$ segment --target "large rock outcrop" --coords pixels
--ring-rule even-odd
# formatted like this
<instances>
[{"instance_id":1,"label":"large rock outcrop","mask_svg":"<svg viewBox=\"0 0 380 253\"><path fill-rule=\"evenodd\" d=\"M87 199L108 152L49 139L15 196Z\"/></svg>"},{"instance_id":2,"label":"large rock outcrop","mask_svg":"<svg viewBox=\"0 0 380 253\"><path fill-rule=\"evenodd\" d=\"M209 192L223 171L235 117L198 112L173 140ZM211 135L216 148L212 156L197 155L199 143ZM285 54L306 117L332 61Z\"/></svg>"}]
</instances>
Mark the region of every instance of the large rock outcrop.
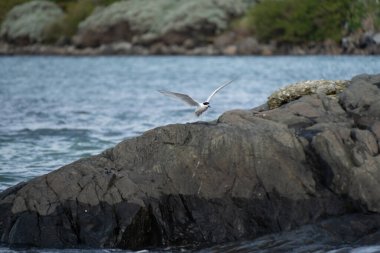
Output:
<instances>
[{"instance_id":1,"label":"large rock outcrop","mask_svg":"<svg viewBox=\"0 0 380 253\"><path fill-rule=\"evenodd\" d=\"M245 1L213 0L194 1L180 0L159 0L155 1L147 0L130 0L128 1L121 1L103 9L97 10L79 25L79 31L75 39L76 45L87 47L95 47L104 44L121 41L127 41L140 44L151 44L157 42L168 44L182 44L186 42L189 46L199 43L209 41L211 36L215 35L226 29L230 20L235 17L243 15L247 8L248 4L254 2L254 0Z\"/></svg>"},{"instance_id":2,"label":"large rock outcrop","mask_svg":"<svg viewBox=\"0 0 380 253\"><path fill-rule=\"evenodd\" d=\"M12 245L25 245L41 247L76 247L81 246L130 248L157 247L169 245L198 245L254 238L265 234L292 229L329 217L358 212L380 213L380 160L379 151L380 129L380 76L363 76L354 77L340 94L328 95L322 93L306 95L272 110L259 109L230 111L225 113L216 121L171 125L150 130L141 136L124 141L99 155L77 161L60 169L9 189L0 194L0 230L1 242ZM376 225L368 230L368 218L358 226L371 233L379 229Z\"/></svg>"},{"instance_id":3,"label":"large rock outcrop","mask_svg":"<svg viewBox=\"0 0 380 253\"><path fill-rule=\"evenodd\" d=\"M40 0L35 0L15 7L7 14L5 19L1 26L0 36L6 41L18 45L23 45L36 42L42 42L45 29L64 16L63 11L55 4L50 1Z\"/></svg>"}]
</instances>

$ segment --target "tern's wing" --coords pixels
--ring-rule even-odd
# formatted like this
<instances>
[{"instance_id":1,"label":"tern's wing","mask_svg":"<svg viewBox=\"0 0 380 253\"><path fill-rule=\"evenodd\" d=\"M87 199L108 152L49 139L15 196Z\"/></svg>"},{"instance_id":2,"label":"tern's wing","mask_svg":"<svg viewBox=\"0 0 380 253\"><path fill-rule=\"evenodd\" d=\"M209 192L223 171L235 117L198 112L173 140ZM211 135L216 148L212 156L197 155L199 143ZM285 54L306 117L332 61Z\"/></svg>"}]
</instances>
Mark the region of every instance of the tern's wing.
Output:
<instances>
[{"instance_id":1,"label":"tern's wing","mask_svg":"<svg viewBox=\"0 0 380 253\"><path fill-rule=\"evenodd\" d=\"M185 94L172 92L163 90L157 90L161 93L165 95L179 99L187 104L191 106L199 106L199 103L193 99L189 96Z\"/></svg>"},{"instance_id":2,"label":"tern's wing","mask_svg":"<svg viewBox=\"0 0 380 253\"><path fill-rule=\"evenodd\" d=\"M228 81L227 83L225 83L219 87L215 90L213 92L207 99L206 102L209 102L214 95L220 90L232 82L234 80L232 80Z\"/></svg>"}]
</instances>

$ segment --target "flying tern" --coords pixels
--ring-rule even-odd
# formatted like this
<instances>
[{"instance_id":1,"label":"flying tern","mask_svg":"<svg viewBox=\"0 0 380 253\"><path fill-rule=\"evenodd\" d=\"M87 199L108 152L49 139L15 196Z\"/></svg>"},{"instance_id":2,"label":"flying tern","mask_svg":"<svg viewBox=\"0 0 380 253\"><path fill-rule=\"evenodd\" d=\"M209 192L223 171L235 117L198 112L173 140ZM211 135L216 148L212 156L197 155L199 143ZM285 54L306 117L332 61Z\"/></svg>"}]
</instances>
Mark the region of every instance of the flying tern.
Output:
<instances>
[{"instance_id":1,"label":"flying tern","mask_svg":"<svg viewBox=\"0 0 380 253\"><path fill-rule=\"evenodd\" d=\"M178 99L187 104L191 106L196 106L195 112L194 112L198 117L210 107L210 101L213 96L223 88L232 82L232 80L229 81L220 86L211 93L205 102L202 103L198 102L186 94L179 93L163 90L157 90L161 93L168 96Z\"/></svg>"}]
</instances>

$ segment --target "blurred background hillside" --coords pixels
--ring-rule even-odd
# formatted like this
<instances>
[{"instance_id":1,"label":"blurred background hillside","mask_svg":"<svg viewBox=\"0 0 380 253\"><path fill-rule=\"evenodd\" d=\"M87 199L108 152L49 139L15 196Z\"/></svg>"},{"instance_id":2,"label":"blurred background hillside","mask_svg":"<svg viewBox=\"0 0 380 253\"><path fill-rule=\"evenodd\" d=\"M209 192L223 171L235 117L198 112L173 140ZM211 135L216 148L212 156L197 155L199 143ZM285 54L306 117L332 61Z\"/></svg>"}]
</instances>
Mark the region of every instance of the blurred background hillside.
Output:
<instances>
[{"instance_id":1,"label":"blurred background hillside","mask_svg":"<svg viewBox=\"0 0 380 253\"><path fill-rule=\"evenodd\" d=\"M133 54L225 54L229 55L242 54L259 54L263 55L280 54L380 54L380 0L307 0L142 0L35 0L0 0L1 41L0 52L4 54L21 52L28 53L36 53Z\"/></svg>"}]
</instances>

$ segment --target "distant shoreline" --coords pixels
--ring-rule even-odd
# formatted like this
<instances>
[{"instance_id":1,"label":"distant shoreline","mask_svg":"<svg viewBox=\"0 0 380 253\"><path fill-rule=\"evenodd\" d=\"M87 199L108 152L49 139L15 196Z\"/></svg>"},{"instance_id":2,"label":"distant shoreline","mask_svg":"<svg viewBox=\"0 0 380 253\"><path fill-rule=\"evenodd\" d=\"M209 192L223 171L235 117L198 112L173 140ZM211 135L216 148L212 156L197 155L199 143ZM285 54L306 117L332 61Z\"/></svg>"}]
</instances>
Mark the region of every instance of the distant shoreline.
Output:
<instances>
[{"instance_id":1,"label":"distant shoreline","mask_svg":"<svg viewBox=\"0 0 380 253\"><path fill-rule=\"evenodd\" d=\"M121 42L117 43L109 44L93 48L92 47L80 48L71 45L67 46L60 46L40 44L36 44L24 46L17 46L5 43L0 43L0 56L25 55L51 55L84 56L117 55L177 55L200 56L241 56L256 55L260 56L283 55L293 55L297 56L308 55L380 55L380 47L376 46L364 48L355 48L348 50L333 44L320 43L307 46L281 46L277 47L272 45L261 44L249 50L241 49L237 46L231 45L225 47L219 48L212 44L193 48L187 48L180 46L169 46L161 44L148 47L133 45L127 42Z\"/></svg>"}]
</instances>

